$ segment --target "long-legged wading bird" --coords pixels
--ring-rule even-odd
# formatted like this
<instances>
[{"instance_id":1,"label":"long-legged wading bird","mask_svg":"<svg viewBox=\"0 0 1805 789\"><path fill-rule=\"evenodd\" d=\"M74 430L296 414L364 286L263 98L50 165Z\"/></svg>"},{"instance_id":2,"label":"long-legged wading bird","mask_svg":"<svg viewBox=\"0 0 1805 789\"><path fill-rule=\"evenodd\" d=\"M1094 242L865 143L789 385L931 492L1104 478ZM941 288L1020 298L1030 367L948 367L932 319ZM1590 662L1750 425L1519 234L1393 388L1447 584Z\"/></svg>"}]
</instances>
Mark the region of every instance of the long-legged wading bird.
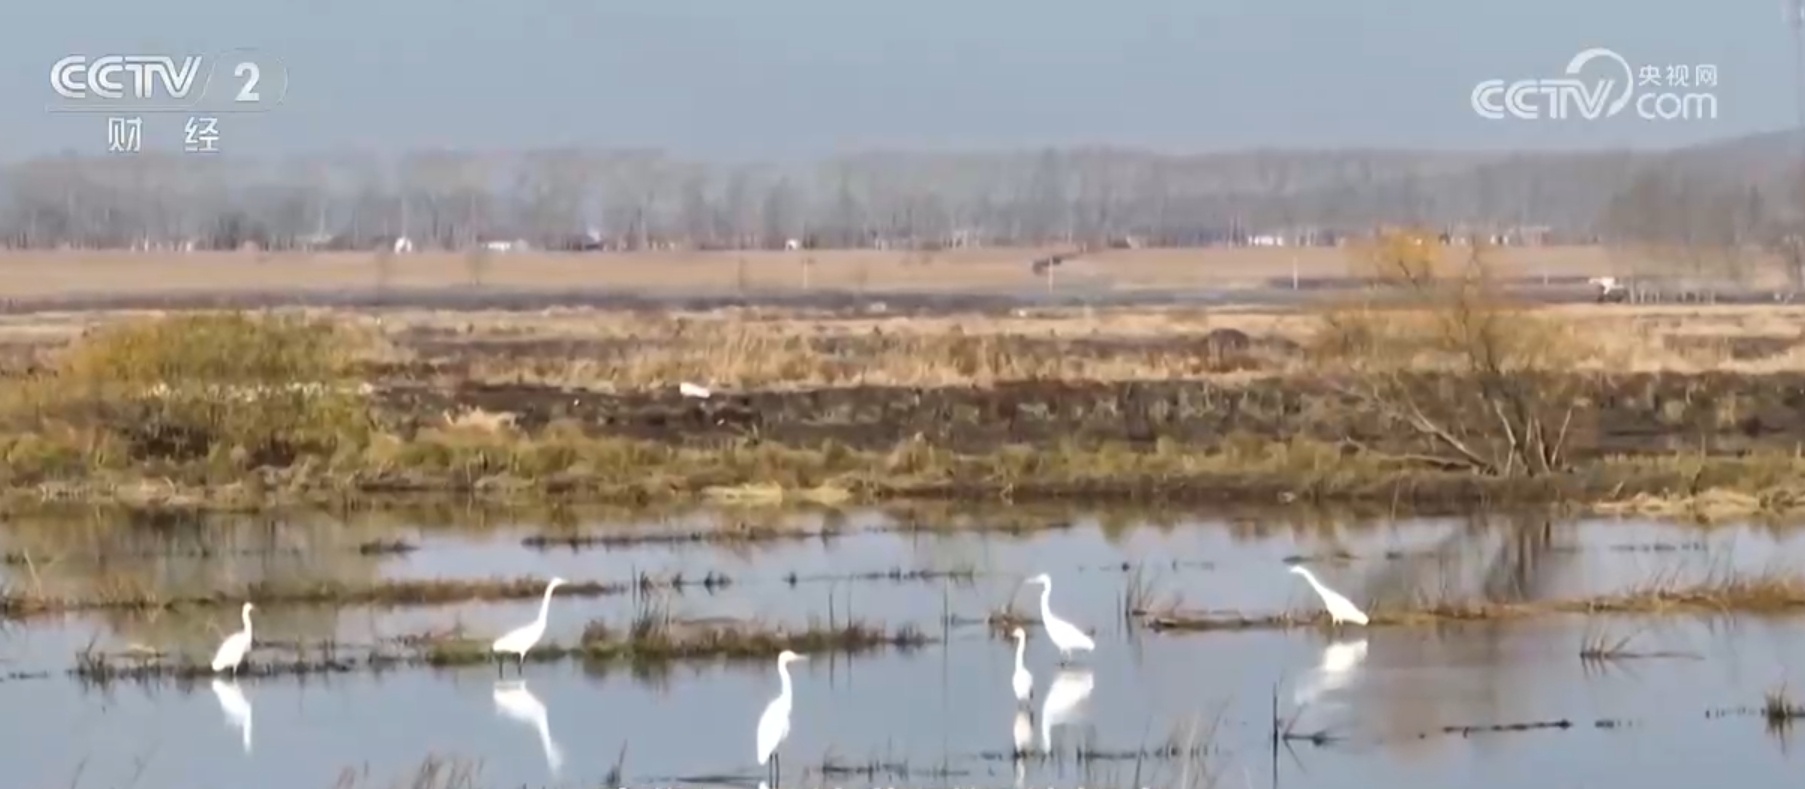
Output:
<instances>
[{"instance_id":1,"label":"long-legged wading bird","mask_svg":"<svg viewBox=\"0 0 1805 789\"><path fill-rule=\"evenodd\" d=\"M781 693L767 705L758 722L756 735L758 763L762 766L769 764L768 778L773 786L777 785L781 767L775 751L789 733L792 702L792 684L788 666L791 662L804 661L806 657L786 649L777 657L777 668L781 683Z\"/></svg>"},{"instance_id":2,"label":"long-legged wading bird","mask_svg":"<svg viewBox=\"0 0 1805 789\"><path fill-rule=\"evenodd\" d=\"M1331 617L1332 624L1338 626L1345 622L1349 622L1363 626L1368 625L1369 617L1344 596L1321 583L1307 568L1300 564L1294 564L1289 567L1290 572L1303 576L1322 600Z\"/></svg>"},{"instance_id":3,"label":"long-legged wading bird","mask_svg":"<svg viewBox=\"0 0 1805 789\"><path fill-rule=\"evenodd\" d=\"M235 676L252 644L252 626L250 614L254 607L252 603L247 602L242 605L241 614L243 626L242 630L227 637L220 646L211 662L211 670L216 673L229 669Z\"/></svg>"},{"instance_id":4,"label":"long-legged wading bird","mask_svg":"<svg viewBox=\"0 0 1805 789\"><path fill-rule=\"evenodd\" d=\"M1012 635L1015 640L1015 660L1012 678L1012 687L1018 704L1025 704L1031 701L1033 696L1032 676L1024 664L1024 655L1026 640L1026 633L1022 628L1018 627L1013 630Z\"/></svg>"},{"instance_id":5,"label":"long-legged wading bird","mask_svg":"<svg viewBox=\"0 0 1805 789\"><path fill-rule=\"evenodd\" d=\"M1048 574L1043 573L1028 579L1025 583L1042 585L1040 604L1041 618L1048 637L1060 651L1062 665L1070 659L1070 653L1075 650L1094 651L1095 645L1094 641L1075 625L1054 615L1050 609L1051 578Z\"/></svg>"},{"instance_id":6,"label":"long-legged wading bird","mask_svg":"<svg viewBox=\"0 0 1805 789\"><path fill-rule=\"evenodd\" d=\"M491 651L497 657L498 676L503 672L501 656L507 653L516 654L518 669L522 673L524 669L524 656L542 637L547 626L549 603L555 588L567 582L563 578L554 577L547 585L537 617L534 621L513 630L496 639L492 644Z\"/></svg>"}]
</instances>

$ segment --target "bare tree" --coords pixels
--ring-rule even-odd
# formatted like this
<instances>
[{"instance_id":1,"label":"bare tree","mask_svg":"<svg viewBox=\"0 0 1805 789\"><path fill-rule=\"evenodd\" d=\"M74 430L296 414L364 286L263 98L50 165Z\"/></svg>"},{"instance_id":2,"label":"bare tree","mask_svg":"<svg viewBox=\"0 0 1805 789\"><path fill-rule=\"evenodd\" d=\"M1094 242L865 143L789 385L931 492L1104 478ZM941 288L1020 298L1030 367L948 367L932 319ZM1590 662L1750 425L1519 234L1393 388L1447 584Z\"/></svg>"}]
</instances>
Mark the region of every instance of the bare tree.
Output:
<instances>
[{"instance_id":1,"label":"bare tree","mask_svg":"<svg viewBox=\"0 0 1805 789\"><path fill-rule=\"evenodd\" d=\"M1386 424L1416 437L1417 451L1390 456L1399 461L1502 477L1541 477L1568 468L1566 448L1582 406L1574 372L1579 353L1575 340L1557 322L1510 303L1492 277L1484 245L1475 241L1464 264L1448 262L1434 234L1418 229L1385 234L1375 243L1357 250L1357 263L1394 286L1370 301L1327 312L1315 338L1315 350L1333 388L1381 416ZM1361 437L1349 436L1348 443L1369 453L1384 454Z\"/></svg>"}]
</instances>

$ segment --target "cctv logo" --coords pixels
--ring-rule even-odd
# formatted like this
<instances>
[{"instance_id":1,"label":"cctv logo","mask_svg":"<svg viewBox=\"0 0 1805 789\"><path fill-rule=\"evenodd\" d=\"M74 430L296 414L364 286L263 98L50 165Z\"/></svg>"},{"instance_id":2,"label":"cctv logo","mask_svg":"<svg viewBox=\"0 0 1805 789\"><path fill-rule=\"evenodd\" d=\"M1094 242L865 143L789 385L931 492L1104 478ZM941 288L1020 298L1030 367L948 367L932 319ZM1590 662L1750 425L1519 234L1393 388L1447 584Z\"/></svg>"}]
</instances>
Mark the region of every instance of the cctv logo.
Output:
<instances>
[{"instance_id":1,"label":"cctv logo","mask_svg":"<svg viewBox=\"0 0 1805 789\"><path fill-rule=\"evenodd\" d=\"M1567 65L1564 77L1520 80L1508 84L1502 79L1485 80L1476 85L1471 95L1472 108L1481 117L1493 120L1502 119L1508 114L1517 118L1532 120L1544 117L1557 120L1575 116L1593 120L1617 115L1631 99L1635 86L1635 79L1628 63L1613 50L1594 48L1579 53ZM1612 76L1589 83L1578 78L1584 66L1594 59L1602 59L1615 65ZM1612 100L1611 95L1620 85L1622 91ZM1531 101L1536 95L1545 100L1539 104ZM1613 78L1618 69L1622 74L1621 80ZM1502 104L1496 99L1503 95Z\"/></svg>"},{"instance_id":2,"label":"cctv logo","mask_svg":"<svg viewBox=\"0 0 1805 789\"><path fill-rule=\"evenodd\" d=\"M109 55L91 59L83 55L71 55L56 61L50 72L51 87L62 97L72 100L98 99L121 100L129 92L133 103L152 104L180 104L188 98L200 73L202 58L198 56L175 57L147 55ZM128 79L121 81L120 74L130 75Z\"/></svg>"}]
</instances>

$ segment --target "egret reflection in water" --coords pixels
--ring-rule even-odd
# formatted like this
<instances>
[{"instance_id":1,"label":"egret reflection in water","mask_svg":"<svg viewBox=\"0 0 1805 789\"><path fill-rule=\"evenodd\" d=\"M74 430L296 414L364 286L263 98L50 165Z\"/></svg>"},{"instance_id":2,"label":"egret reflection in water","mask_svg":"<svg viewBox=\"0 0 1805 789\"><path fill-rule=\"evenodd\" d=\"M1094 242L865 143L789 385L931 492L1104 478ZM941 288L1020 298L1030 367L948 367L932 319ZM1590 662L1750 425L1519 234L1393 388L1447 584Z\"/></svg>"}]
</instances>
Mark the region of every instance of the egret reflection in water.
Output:
<instances>
[{"instance_id":1,"label":"egret reflection in water","mask_svg":"<svg viewBox=\"0 0 1805 789\"><path fill-rule=\"evenodd\" d=\"M563 759L561 751L552 736L549 725L546 707L526 686L525 681L497 682L492 693L497 711L514 720L533 726L537 731L549 772L555 779L560 771Z\"/></svg>"},{"instance_id":2,"label":"egret reflection in water","mask_svg":"<svg viewBox=\"0 0 1805 789\"><path fill-rule=\"evenodd\" d=\"M240 730L244 752L248 754L252 749L252 707L235 682L228 683L215 678L211 683L211 688L217 699L219 704L229 723Z\"/></svg>"},{"instance_id":3,"label":"egret reflection in water","mask_svg":"<svg viewBox=\"0 0 1805 789\"><path fill-rule=\"evenodd\" d=\"M1085 703L1090 697L1094 684L1094 674L1089 668L1061 671L1055 678L1047 691L1041 712L1041 738L1043 751L1052 752L1051 733L1053 728L1065 725L1082 718L1085 710Z\"/></svg>"},{"instance_id":4,"label":"egret reflection in water","mask_svg":"<svg viewBox=\"0 0 1805 789\"><path fill-rule=\"evenodd\" d=\"M1014 715L1012 731L1015 758L1019 761L1025 754L1032 752L1034 745L1034 732L1030 713L1026 710L1018 710Z\"/></svg>"},{"instance_id":5,"label":"egret reflection in water","mask_svg":"<svg viewBox=\"0 0 1805 789\"><path fill-rule=\"evenodd\" d=\"M1368 641L1364 638L1337 641L1330 644L1323 651L1319 665L1301 676L1294 690L1293 699L1294 705L1301 707L1315 702L1346 687L1355 677L1367 654Z\"/></svg>"}]
</instances>

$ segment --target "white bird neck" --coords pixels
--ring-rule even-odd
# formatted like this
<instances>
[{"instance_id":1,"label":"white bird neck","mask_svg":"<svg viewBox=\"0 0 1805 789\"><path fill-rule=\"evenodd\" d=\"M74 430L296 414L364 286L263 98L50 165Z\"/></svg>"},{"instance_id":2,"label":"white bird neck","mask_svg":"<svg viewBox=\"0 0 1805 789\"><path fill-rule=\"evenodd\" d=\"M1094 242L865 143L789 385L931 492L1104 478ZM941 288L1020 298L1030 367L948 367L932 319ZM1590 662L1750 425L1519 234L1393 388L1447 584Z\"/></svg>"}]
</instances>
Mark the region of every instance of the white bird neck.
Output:
<instances>
[{"instance_id":1,"label":"white bird neck","mask_svg":"<svg viewBox=\"0 0 1805 789\"><path fill-rule=\"evenodd\" d=\"M249 634L252 630L252 625L249 606L241 609L241 619L243 626L243 632Z\"/></svg>"},{"instance_id":2,"label":"white bird neck","mask_svg":"<svg viewBox=\"0 0 1805 789\"><path fill-rule=\"evenodd\" d=\"M790 699L792 692L791 677L789 672L788 663L780 661L778 667L778 672L780 676L781 690L779 699L786 702Z\"/></svg>"},{"instance_id":3,"label":"white bird neck","mask_svg":"<svg viewBox=\"0 0 1805 789\"><path fill-rule=\"evenodd\" d=\"M1025 633L1015 636L1016 647L1015 652L1015 666L1018 671L1024 669Z\"/></svg>"},{"instance_id":4,"label":"white bird neck","mask_svg":"<svg viewBox=\"0 0 1805 789\"><path fill-rule=\"evenodd\" d=\"M1323 584L1319 581L1309 569L1300 567L1298 571L1314 589L1320 593L1326 590Z\"/></svg>"},{"instance_id":5,"label":"white bird neck","mask_svg":"<svg viewBox=\"0 0 1805 789\"><path fill-rule=\"evenodd\" d=\"M537 622L542 628L547 621L548 617L549 605L555 585L548 585L542 599L542 603L538 615Z\"/></svg>"},{"instance_id":6,"label":"white bird neck","mask_svg":"<svg viewBox=\"0 0 1805 789\"><path fill-rule=\"evenodd\" d=\"M1050 610L1050 601L1051 585L1050 580L1042 584L1042 592L1040 598L1040 607L1043 621L1052 621L1054 618Z\"/></svg>"}]
</instances>

